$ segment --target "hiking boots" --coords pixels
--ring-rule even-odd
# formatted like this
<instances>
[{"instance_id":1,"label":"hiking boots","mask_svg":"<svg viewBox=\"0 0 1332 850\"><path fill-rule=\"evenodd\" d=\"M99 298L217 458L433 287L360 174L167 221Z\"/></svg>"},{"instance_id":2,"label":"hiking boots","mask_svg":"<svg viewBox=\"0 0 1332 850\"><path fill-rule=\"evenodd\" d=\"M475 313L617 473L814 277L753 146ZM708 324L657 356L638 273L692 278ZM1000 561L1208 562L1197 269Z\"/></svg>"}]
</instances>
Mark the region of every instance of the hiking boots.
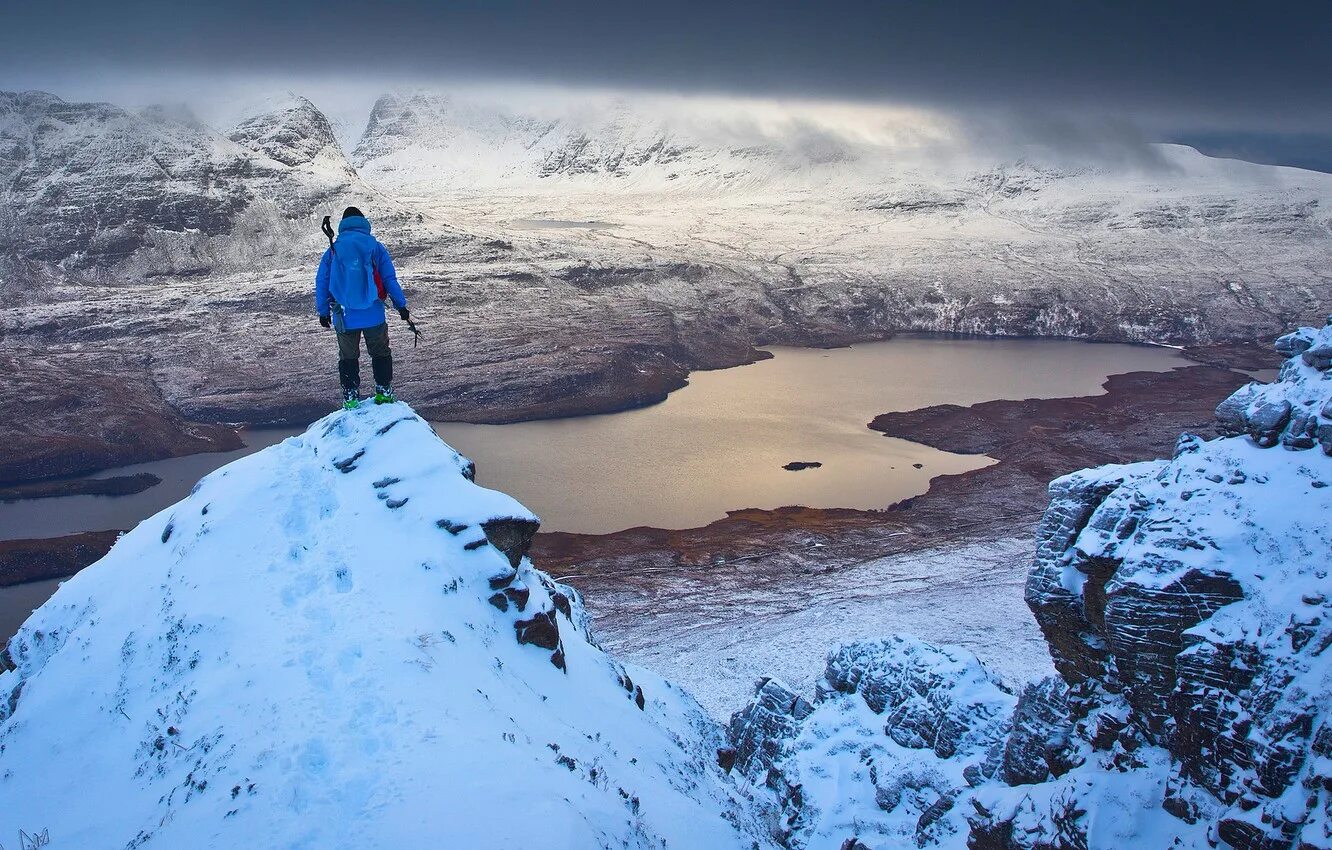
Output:
<instances>
[{"instance_id":1,"label":"hiking boots","mask_svg":"<svg viewBox=\"0 0 1332 850\"><path fill-rule=\"evenodd\" d=\"M390 404L396 402L396 396L390 387L377 385L374 400L375 404Z\"/></svg>"},{"instance_id":2,"label":"hiking boots","mask_svg":"<svg viewBox=\"0 0 1332 850\"><path fill-rule=\"evenodd\" d=\"M359 393L354 389L345 389L343 395L343 410L354 410L360 407Z\"/></svg>"}]
</instances>

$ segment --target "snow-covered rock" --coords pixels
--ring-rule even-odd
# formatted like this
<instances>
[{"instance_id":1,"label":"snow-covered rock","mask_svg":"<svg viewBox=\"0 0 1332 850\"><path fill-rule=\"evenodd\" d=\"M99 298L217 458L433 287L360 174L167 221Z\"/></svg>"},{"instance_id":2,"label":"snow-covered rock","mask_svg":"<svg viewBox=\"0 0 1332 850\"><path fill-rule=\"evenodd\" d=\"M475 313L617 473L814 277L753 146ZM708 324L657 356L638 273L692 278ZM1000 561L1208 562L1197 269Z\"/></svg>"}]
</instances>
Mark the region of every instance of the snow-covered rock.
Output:
<instances>
[{"instance_id":1,"label":"snow-covered rock","mask_svg":"<svg viewBox=\"0 0 1332 850\"><path fill-rule=\"evenodd\" d=\"M900 634L884 640L851 644L832 652L812 705L773 680L762 682L752 702L732 717L729 733L737 753L736 770L754 785L754 796L761 801L774 800L781 810L780 828L786 847L818 850L860 847L883 848L964 841L968 825L955 803L966 790L996 775L1016 698L971 653L956 647L937 647Z\"/></svg>"},{"instance_id":2,"label":"snow-covered rock","mask_svg":"<svg viewBox=\"0 0 1332 850\"><path fill-rule=\"evenodd\" d=\"M1029 580L1027 598L1047 637L1057 668L1073 688L1070 709L1081 725L1098 761L1145 747L1163 751L1166 783L1156 804L1188 823L1201 822L1234 848L1331 845L1327 789L1332 783L1324 712L1332 697L1332 667L1323 655L1332 638L1327 620L1332 583L1332 466L1317 437L1331 426L1332 374L1315 352L1332 340L1331 326L1302 329L1279 340L1278 349L1289 356L1274 384L1249 384L1217 408L1225 438L1209 441L1183 435L1172 460L1085 471L1053 482L1038 556ZM1132 758L1120 758L1117 768L1133 770Z\"/></svg>"},{"instance_id":3,"label":"snow-covered rock","mask_svg":"<svg viewBox=\"0 0 1332 850\"><path fill-rule=\"evenodd\" d=\"M288 103L243 122L228 139L181 109L151 108L136 112L103 103L70 103L43 92L0 92L0 180L7 188L4 205L0 205L0 259L44 264L99 278L137 278L173 275L198 277L240 265L270 269L299 254L309 254L319 242L316 211L324 205L373 197L351 170L332 137L327 120L305 100Z\"/></svg>"},{"instance_id":4,"label":"snow-covered rock","mask_svg":"<svg viewBox=\"0 0 1332 850\"><path fill-rule=\"evenodd\" d=\"M67 582L9 641L0 694L0 834L48 830L52 846L95 848L371 847L753 848L771 845L716 762L722 736L691 698L650 672L616 663L591 641L577 595L535 570L524 554L538 520L511 498L473 484L471 464L443 443L406 405L398 404L327 415L302 435L228 465L201 480L190 496L127 533L104 559Z\"/></svg>"},{"instance_id":5,"label":"snow-covered rock","mask_svg":"<svg viewBox=\"0 0 1332 850\"><path fill-rule=\"evenodd\" d=\"M1321 329L1303 328L1277 341L1287 360L1274 384L1248 384L1218 408L1222 437L1209 441L1185 434L1171 459L1085 470L1053 481L1026 596L1062 678L1029 685L1015 704L997 685L989 691L959 651L915 650L916 663L904 663L901 638L870 653L860 644L833 654L828 681L811 711L789 711L775 723L763 692L731 725L732 742L750 753L788 815L790 847L890 848L905 844L977 850L1105 850L1128 847L1258 850L1313 850L1332 847L1332 622L1332 463L1322 436L1332 422L1332 370L1321 352L1332 349L1332 323ZM929 786L948 801L948 818L929 820L930 806L902 810L920 816L914 828L893 808L868 805L884 784L881 751L892 752L896 776L954 777L953 783ZM834 673L837 658L862 657L849 677ZM861 699L828 699L829 694L849 691ZM988 699L959 699L959 689Z\"/></svg>"},{"instance_id":6,"label":"snow-covered rock","mask_svg":"<svg viewBox=\"0 0 1332 850\"><path fill-rule=\"evenodd\" d=\"M349 181L355 173L343 150L327 117L306 98L293 94L266 104L264 111L245 119L228 134L231 140L287 166L308 166L313 170L323 169L326 173L341 174Z\"/></svg>"}]
</instances>

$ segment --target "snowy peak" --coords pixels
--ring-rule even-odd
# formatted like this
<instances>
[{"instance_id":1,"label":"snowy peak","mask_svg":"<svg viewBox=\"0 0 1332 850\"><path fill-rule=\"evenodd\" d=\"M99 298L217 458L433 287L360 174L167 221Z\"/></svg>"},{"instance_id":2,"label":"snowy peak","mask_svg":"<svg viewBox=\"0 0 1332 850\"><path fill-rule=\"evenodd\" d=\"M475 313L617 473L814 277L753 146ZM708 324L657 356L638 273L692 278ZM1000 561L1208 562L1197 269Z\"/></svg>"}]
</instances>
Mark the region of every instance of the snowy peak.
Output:
<instances>
[{"instance_id":1,"label":"snowy peak","mask_svg":"<svg viewBox=\"0 0 1332 850\"><path fill-rule=\"evenodd\" d=\"M241 122L228 135L232 141L290 167L315 166L337 171L350 178L354 173L338 141L327 117L306 98L292 94L283 99L272 102L261 112Z\"/></svg>"},{"instance_id":2,"label":"snowy peak","mask_svg":"<svg viewBox=\"0 0 1332 850\"><path fill-rule=\"evenodd\" d=\"M390 94L380 97L372 108L366 128L355 152L355 162L363 163L371 159L396 153L415 145L443 148L466 137L492 144L502 144L516 137L520 141L530 141L530 135L540 135L542 127L538 122L513 117L501 111L484 111L458 104L448 97L425 92L417 92L407 95Z\"/></svg>"},{"instance_id":3,"label":"snowy peak","mask_svg":"<svg viewBox=\"0 0 1332 850\"><path fill-rule=\"evenodd\" d=\"M236 131L241 144L222 136L182 109L157 107L135 112L100 103L68 103L44 93L0 93L0 182L9 186L5 204L0 209L0 258L35 261L101 276L169 275L183 270L194 276L233 267L251 268L256 255L276 260L297 255L305 257L317 242L318 230L309 219L322 203L370 197L337 149L325 118L305 102L252 119ZM234 239L238 226L246 226L243 239Z\"/></svg>"},{"instance_id":4,"label":"snowy peak","mask_svg":"<svg viewBox=\"0 0 1332 850\"><path fill-rule=\"evenodd\" d=\"M64 584L8 644L12 669L0 676L0 831L49 823L52 838L74 846L529 847L534 829L560 847L770 847L715 762L721 738L692 700L652 674L618 664L590 642L578 596L534 569L524 554L538 519L510 497L475 485L472 468L404 404L331 414L298 436L222 468L201 481L190 496L126 534L103 560Z\"/></svg>"},{"instance_id":5,"label":"snowy peak","mask_svg":"<svg viewBox=\"0 0 1332 850\"><path fill-rule=\"evenodd\" d=\"M590 186L605 178L664 186L683 176L705 177L709 184L747 174L748 168L733 166L772 155L755 149L731 151L725 146L710 151L670 126L670 122L621 102L567 111L554 117L499 103L463 100L428 92L418 92L407 96L387 95L378 101L353 159L370 182L425 195L439 191L441 183L458 190L497 185L527 187L556 178L574 178Z\"/></svg>"}]
</instances>

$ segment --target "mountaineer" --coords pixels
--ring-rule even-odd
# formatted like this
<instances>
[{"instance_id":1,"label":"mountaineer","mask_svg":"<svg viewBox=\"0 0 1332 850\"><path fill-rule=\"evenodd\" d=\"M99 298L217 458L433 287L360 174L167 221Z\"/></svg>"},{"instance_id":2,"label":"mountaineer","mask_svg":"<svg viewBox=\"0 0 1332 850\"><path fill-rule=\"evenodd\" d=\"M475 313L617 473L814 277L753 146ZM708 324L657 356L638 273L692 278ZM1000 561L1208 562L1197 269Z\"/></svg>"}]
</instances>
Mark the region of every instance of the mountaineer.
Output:
<instances>
[{"instance_id":1,"label":"mountaineer","mask_svg":"<svg viewBox=\"0 0 1332 850\"><path fill-rule=\"evenodd\" d=\"M319 263L315 287L315 304L321 326L337 331L339 374L345 409L354 409L360 405L359 351L362 334L371 359L377 405L396 401L392 386L393 368L384 301L391 300L399 315L415 331L393 264L387 250L371 233L370 221L355 206L344 209L335 243L328 216L324 218L323 228L331 243Z\"/></svg>"}]
</instances>

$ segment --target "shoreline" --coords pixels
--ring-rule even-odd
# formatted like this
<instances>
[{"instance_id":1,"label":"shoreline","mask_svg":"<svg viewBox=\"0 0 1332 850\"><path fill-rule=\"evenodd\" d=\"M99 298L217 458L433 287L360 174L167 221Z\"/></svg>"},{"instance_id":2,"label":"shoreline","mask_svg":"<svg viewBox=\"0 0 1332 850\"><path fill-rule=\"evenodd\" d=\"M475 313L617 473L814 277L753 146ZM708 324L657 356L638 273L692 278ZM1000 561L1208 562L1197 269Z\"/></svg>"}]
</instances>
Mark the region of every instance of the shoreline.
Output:
<instances>
[{"instance_id":1,"label":"shoreline","mask_svg":"<svg viewBox=\"0 0 1332 850\"><path fill-rule=\"evenodd\" d=\"M879 415L868 428L952 453L990 455L996 465L964 474L931 478L928 492L883 510L786 508L735 510L706 526L683 529L640 527L605 534L539 533L532 552L543 568L556 574L580 564L579 579L625 572L624 561L642 558L641 569L687 569L743 561L775 562L800 556L832 565L939 544L940 535L959 540L980 539L1015 522L1034 524L1044 506L1044 486L1052 477L1090 465L1158 456L1170 446L1156 446L1156 455L1139 434L1121 433L1104 418L1119 406L1154 408L1155 404L1169 409L1169 423L1157 426L1172 438L1200 416L1210 423L1212 407L1248 377L1218 366L1188 366L1166 373L1129 373L1109 376L1102 395L1075 398L985 402L965 408L946 406ZM1076 424L1108 436L1097 449L1063 452L1060 464L1034 463L1009 455L1003 440L980 438L966 411L977 411L982 420L1000 411L1021 411L1023 419L1049 410L1064 411L1053 420L1056 433L1043 438L1047 448L1060 442L1059 430ZM9 541L0 552L0 587L71 575L101 557L98 540L108 548L115 532L89 532L59 537ZM1243 344L1182 351L1189 359L1232 363L1241 368L1267 365L1252 346ZM1004 492L1008 510L968 491L990 487ZM1136 403L1125 394L1144 392L1169 397ZM1189 403L1200 391L1208 399L1200 406ZM30 569L20 566L18 552L31 563ZM1120 431L1133 418L1119 422Z\"/></svg>"},{"instance_id":2,"label":"shoreline","mask_svg":"<svg viewBox=\"0 0 1332 850\"><path fill-rule=\"evenodd\" d=\"M19 432L8 462L0 466L0 492L37 485L50 497L86 492L78 479L124 466L194 454L235 450L244 444L239 432L245 428L304 427L333 409L326 404L302 401L273 412L238 418L230 407L195 402L187 415L164 399L145 365L121 362L115 374L96 378L85 375L95 389L90 398L68 400L78 391L71 390L52 404L61 409L46 426ZM902 331L888 334L834 334L797 344L787 341L757 341L729 350L719 349L688 367L668 357L669 363L652 363L647 370L629 369L628 381L607 394L605 386L587 386L586 376L576 376L567 394L557 394L558 384L550 388L555 398L523 404L486 403L469 412L425 400L416 407L428 421L468 424L497 425L617 413L651 407L689 384L689 374L746 366L772 357L766 347L834 349L897 338L1058 340L1097 344L1160 345L1156 343L1041 335L985 335L923 331ZM1179 346L1179 354L1192 362L1232 369L1274 368L1278 361L1268 344L1251 341ZM104 423L122 403L122 390L133 400L133 416L149 423L149 428L133 428L120 423L95 435L73 438L64 435L79 432L68 408L78 408L82 422ZM52 451L52 444L66 451Z\"/></svg>"},{"instance_id":3,"label":"shoreline","mask_svg":"<svg viewBox=\"0 0 1332 850\"><path fill-rule=\"evenodd\" d=\"M1045 489L1051 479L1085 467L1170 456L1179 432L1190 430L1212 434L1214 406L1249 379L1227 369L1197 365L1165 373L1133 372L1108 377L1102 395L1067 398L989 401L966 407L942 405L877 416L869 427L881 433L952 452L989 455L998 463L962 474L935 476L927 492L879 511L790 507L768 510L747 509L728 512L728 516L700 528L677 530L642 527L604 535L545 532L537 534L532 551L534 560L552 574L592 585L620 576L650 576L653 571L713 570L739 564L768 568L774 576L807 572L811 563L832 571L853 562L938 545L941 540L960 541L1012 535L1016 524L1035 526L1045 508ZM650 578L635 582L650 588Z\"/></svg>"}]
</instances>

